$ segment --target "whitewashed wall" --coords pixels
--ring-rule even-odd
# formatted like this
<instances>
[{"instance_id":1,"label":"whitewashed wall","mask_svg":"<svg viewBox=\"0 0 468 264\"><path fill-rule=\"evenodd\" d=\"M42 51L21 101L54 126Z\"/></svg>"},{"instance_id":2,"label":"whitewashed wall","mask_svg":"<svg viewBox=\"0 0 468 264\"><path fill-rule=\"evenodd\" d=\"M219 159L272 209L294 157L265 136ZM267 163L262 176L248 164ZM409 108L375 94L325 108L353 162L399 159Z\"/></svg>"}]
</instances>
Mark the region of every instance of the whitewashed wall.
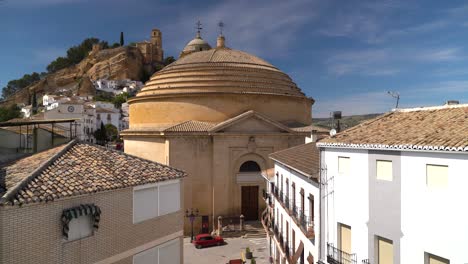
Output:
<instances>
[{"instance_id":1,"label":"whitewashed wall","mask_svg":"<svg viewBox=\"0 0 468 264\"><path fill-rule=\"evenodd\" d=\"M423 263L424 251L450 260L450 263L468 263L468 210L466 206L468 199L468 154L460 154L430 153L416 152L403 152L402 157L402 227L401 250L401 263ZM448 188L435 190L426 187L426 164L448 165Z\"/></svg>"},{"instance_id":2,"label":"whitewashed wall","mask_svg":"<svg viewBox=\"0 0 468 264\"><path fill-rule=\"evenodd\" d=\"M322 218L324 222L322 256L323 261L326 257L326 243L332 243L338 248L337 226L341 223L351 226L352 253L356 253L358 262L369 257L371 263L377 263L376 236L380 236L393 241L393 249L394 263L424 263L425 252L451 260L450 263L468 263L468 226L466 222L468 211L463 208L468 199L468 154L433 153L417 151L396 152L392 151L375 151L326 148L322 155L322 165L326 170L323 175L323 207ZM426 183L426 164L448 165L448 186L441 189L430 189ZM375 160L391 160L393 164L393 180L389 182L376 179ZM347 176L338 173L338 156L350 157L350 171Z\"/></svg>"},{"instance_id":3,"label":"whitewashed wall","mask_svg":"<svg viewBox=\"0 0 468 264\"><path fill-rule=\"evenodd\" d=\"M306 260L310 252L314 258L315 263L318 259L318 245L319 241L318 238L320 234L319 225L320 227L320 212L319 203L320 199L318 183L311 180L296 171L289 168L275 161L275 175L278 173L279 177L279 187L281 191L281 175L283 175L283 195L286 195L286 179L288 179L289 195L290 202L292 200L293 194L292 183L295 183L296 206L299 210L300 206L300 192L301 188L304 189L304 212L306 216L310 216L309 205L309 194L314 195L314 213L315 235L316 239L312 240L308 239L300 228L296 224L293 219L281 204L276 202L275 205L275 222L277 223L280 233L282 233L286 241L286 222L289 222L289 236L288 240L291 247L292 242L292 230L295 231L295 251L302 240L304 244L304 255ZM276 212L283 216L283 230L281 230L281 216L276 219ZM277 182L275 176L274 181L275 185Z\"/></svg>"},{"instance_id":4,"label":"whitewashed wall","mask_svg":"<svg viewBox=\"0 0 468 264\"><path fill-rule=\"evenodd\" d=\"M322 154L324 170L322 177L323 188L322 197L322 205L324 209L322 216L322 221L324 221L324 229L322 232L324 239L321 256L324 261L326 257L327 243L333 243L338 249L338 239L337 235L338 223L344 224L351 227L351 243L352 253L357 253L358 263L363 259L368 259L368 233L367 224L369 217L369 207L368 158L366 150L349 150L328 149ZM338 173L338 156L350 157L350 164L349 173L343 174Z\"/></svg>"}]
</instances>

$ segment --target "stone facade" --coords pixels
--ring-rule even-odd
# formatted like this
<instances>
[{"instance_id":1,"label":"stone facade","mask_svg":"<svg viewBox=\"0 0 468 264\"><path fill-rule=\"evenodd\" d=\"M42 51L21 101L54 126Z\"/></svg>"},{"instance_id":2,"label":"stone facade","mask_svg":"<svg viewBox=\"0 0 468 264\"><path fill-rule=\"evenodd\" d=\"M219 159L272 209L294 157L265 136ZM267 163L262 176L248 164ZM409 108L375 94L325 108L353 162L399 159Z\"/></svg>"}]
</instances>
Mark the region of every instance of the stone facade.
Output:
<instances>
[{"instance_id":1,"label":"stone facade","mask_svg":"<svg viewBox=\"0 0 468 264\"><path fill-rule=\"evenodd\" d=\"M160 30L158 29L153 29L151 33L151 37L149 42L147 41L140 42L136 43L136 46L140 51L143 56L143 61L145 64L162 63L164 56L163 58L162 39L162 34Z\"/></svg>"},{"instance_id":2,"label":"stone facade","mask_svg":"<svg viewBox=\"0 0 468 264\"><path fill-rule=\"evenodd\" d=\"M131 264L133 255L146 249L173 239L180 239L181 253L183 244L181 231L183 215L181 211L152 219L136 224L132 223L133 205L133 188L126 188L120 190L103 192L96 194L75 197L46 203L27 205L21 207L15 206L8 206L0 207L0 263L18 264L29 263L47 264L56 263L114 263ZM93 203L101 208L101 218L98 229L92 236L73 241L66 241L62 235L61 215L63 210L82 204L88 204Z\"/></svg>"},{"instance_id":3,"label":"stone facade","mask_svg":"<svg viewBox=\"0 0 468 264\"><path fill-rule=\"evenodd\" d=\"M260 175L273 167L273 163L267 158L270 153L301 144L310 133L293 130L285 124L289 122L299 123L305 126L311 124L311 107L314 101L304 95L289 76L264 60L244 52L227 48L222 44L214 49L195 51L182 57L152 76L137 96L129 100L130 120L129 129L121 132L125 142L125 152L134 155L169 165L186 171L188 175L185 186L185 209L196 208L205 219L206 228L203 232L210 232L216 228L216 220L218 216L239 217L241 213L249 220L260 219L261 212L266 208L261 198L265 183ZM202 218L197 218L195 225L196 233L202 232ZM256 164L244 171L240 168L246 163ZM186 220L184 230L187 235L190 230L190 224Z\"/></svg>"}]
</instances>

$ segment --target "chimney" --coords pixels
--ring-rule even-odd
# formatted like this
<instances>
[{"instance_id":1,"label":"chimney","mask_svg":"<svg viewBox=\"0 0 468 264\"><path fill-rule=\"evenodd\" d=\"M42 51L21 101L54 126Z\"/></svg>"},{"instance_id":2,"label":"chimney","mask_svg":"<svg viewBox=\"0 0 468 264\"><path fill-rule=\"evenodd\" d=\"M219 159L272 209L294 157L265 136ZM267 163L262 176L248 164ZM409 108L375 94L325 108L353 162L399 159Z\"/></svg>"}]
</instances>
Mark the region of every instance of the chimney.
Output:
<instances>
[{"instance_id":1,"label":"chimney","mask_svg":"<svg viewBox=\"0 0 468 264\"><path fill-rule=\"evenodd\" d=\"M217 48L224 48L225 46L225 37L223 35L219 35L217 39Z\"/></svg>"},{"instance_id":2,"label":"chimney","mask_svg":"<svg viewBox=\"0 0 468 264\"><path fill-rule=\"evenodd\" d=\"M458 105L459 103L459 101L457 100L449 100L447 101L446 101L445 105Z\"/></svg>"}]
</instances>

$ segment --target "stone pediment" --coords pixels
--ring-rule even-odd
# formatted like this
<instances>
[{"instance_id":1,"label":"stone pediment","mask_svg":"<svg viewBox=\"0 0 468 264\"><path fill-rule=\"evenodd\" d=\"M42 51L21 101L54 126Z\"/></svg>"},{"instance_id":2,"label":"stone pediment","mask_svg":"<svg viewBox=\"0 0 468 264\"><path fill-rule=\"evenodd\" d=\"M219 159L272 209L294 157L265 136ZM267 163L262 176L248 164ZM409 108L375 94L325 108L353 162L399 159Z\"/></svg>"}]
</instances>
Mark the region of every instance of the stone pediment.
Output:
<instances>
[{"instance_id":1,"label":"stone pediment","mask_svg":"<svg viewBox=\"0 0 468 264\"><path fill-rule=\"evenodd\" d=\"M251 110L242 114L227 120L218 124L209 131L212 133L275 133L293 133L294 131L278 122L271 119L261 114Z\"/></svg>"}]
</instances>

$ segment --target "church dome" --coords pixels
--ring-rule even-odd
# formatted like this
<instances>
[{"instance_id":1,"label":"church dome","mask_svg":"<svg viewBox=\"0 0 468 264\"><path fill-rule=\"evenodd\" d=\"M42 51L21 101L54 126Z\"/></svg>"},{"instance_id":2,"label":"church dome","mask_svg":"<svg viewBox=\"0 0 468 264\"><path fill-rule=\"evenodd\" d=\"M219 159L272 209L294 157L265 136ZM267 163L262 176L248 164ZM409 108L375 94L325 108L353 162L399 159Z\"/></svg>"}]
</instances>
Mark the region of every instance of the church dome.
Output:
<instances>
[{"instance_id":1,"label":"church dome","mask_svg":"<svg viewBox=\"0 0 468 264\"><path fill-rule=\"evenodd\" d=\"M195 52L209 50L211 49L211 46L206 41L201 38L200 33L197 33L196 37L194 39L187 43L183 50L180 54L180 57L182 57L188 54Z\"/></svg>"},{"instance_id":2,"label":"church dome","mask_svg":"<svg viewBox=\"0 0 468 264\"><path fill-rule=\"evenodd\" d=\"M308 125L311 121L311 107L314 101L312 98L306 97L289 76L274 66L262 59L245 52L224 47L224 41L218 42L218 47L209 50L194 52L181 57L176 61L155 73L136 96L129 100L130 110L130 129L157 127L161 125L174 124L191 120L214 123L221 122L250 110L263 114L277 121L282 122L296 121Z\"/></svg>"},{"instance_id":3,"label":"church dome","mask_svg":"<svg viewBox=\"0 0 468 264\"><path fill-rule=\"evenodd\" d=\"M273 94L289 96L305 97L304 93L300 90L290 77L266 61L248 53L241 51L223 47L191 53L179 59L153 75L142 90L137 96L141 96L184 93L240 93Z\"/></svg>"}]
</instances>

